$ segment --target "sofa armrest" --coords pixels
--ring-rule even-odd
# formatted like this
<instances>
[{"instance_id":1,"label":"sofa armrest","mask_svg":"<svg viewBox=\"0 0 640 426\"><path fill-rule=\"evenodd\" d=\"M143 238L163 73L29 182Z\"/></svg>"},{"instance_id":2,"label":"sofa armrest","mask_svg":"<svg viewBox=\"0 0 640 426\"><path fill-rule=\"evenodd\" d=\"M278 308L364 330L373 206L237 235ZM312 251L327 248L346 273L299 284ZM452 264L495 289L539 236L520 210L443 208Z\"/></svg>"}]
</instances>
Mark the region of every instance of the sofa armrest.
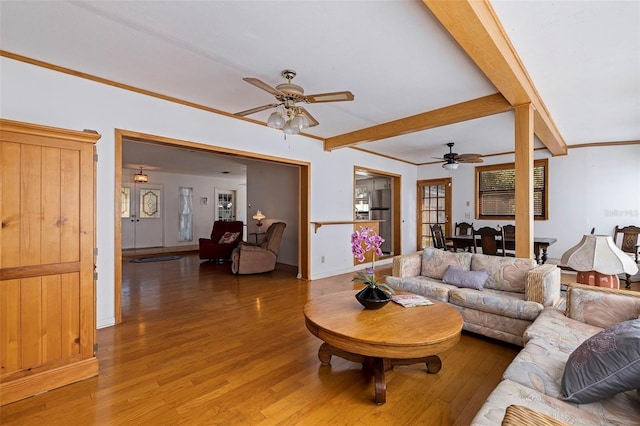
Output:
<instances>
[{"instance_id":1,"label":"sofa armrest","mask_svg":"<svg viewBox=\"0 0 640 426\"><path fill-rule=\"evenodd\" d=\"M568 285L567 295L566 316L572 319L591 325L603 328L608 328L620 322L640 318L640 293L633 291L619 289L615 289L572 283Z\"/></svg>"},{"instance_id":2,"label":"sofa armrest","mask_svg":"<svg viewBox=\"0 0 640 426\"><path fill-rule=\"evenodd\" d=\"M550 264L544 264L531 269L526 275L525 296L527 301L534 301L539 303L546 307L555 305L559 300L561 296L560 290L561 282L561 270L556 265Z\"/></svg>"},{"instance_id":3,"label":"sofa armrest","mask_svg":"<svg viewBox=\"0 0 640 426\"><path fill-rule=\"evenodd\" d=\"M419 251L408 254L395 256L393 259L392 272L392 276L402 278L417 276L421 274L422 251Z\"/></svg>"}]
</instances>

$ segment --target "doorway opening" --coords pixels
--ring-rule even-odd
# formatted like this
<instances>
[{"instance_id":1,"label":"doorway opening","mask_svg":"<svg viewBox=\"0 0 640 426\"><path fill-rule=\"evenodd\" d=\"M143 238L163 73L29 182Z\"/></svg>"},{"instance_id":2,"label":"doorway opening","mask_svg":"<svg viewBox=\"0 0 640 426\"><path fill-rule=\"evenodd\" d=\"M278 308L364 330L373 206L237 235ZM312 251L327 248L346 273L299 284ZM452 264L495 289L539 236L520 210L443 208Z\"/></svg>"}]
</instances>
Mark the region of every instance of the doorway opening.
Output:
<instances>
[{"instance_id":1,"label":"doorway opening","mask_svg":"<svg viewBox=\"0 0 640 426\"><path fill-rule=\"evenodd\" d=\"M417 246L417 250L421 250L427 247L434 247L433 237L431 231L431 226L435 224L441 225L445 236L452 236L452 226L450 220L452 208L451 194L452 178L437 179L423 180L417 182L417 204L418 213Z\"/></svg>"},{"instance_id":2,"label":"doorway opening","mask_svg":"<svg viewBox=\"0 0 640 426\"><path fill-rule=\"evenodd\" d=\"M356 166L354 170L354 222L373 223L377 228L378 234L385 240L381 246L383 254L380 259L392 257L401 252L401 176L383 171Z\"/></svg>"},{"instance_id":3,"label":"doorway opening","mask_svg":"<svg viewBox=\"0 0 640 426\"><path fill-rule=\"evenodd\" d=\"M293 231L297 231L298 278L307 279L310 275L310 262L309 257L310 231L310 164L306 162L242 151L217 146L131 131L116 129L114 137L115 161L115 195L120 197L123 182L122 169L123 139L137 141L160 146L174 147L216 154L263 161L268 163L295 166L298 172L298 229ZM116 203L115 213L114 270L114 315L116 325L122 321L121 295L122 289L122 236L121 203L119 198Z\"/></svg>"}]
</instances>

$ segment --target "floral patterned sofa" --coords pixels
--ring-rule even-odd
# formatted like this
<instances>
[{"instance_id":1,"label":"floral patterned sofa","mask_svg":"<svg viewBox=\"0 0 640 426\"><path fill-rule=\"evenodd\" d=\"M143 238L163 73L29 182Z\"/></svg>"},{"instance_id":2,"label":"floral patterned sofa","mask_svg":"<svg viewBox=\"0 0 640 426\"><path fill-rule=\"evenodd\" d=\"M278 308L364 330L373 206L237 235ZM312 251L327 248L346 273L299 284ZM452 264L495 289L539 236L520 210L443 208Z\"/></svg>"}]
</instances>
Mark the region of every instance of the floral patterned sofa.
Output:
<instances>
[{"instance_id":1,"label":"floral patterned sofa","mask_svg":"<svg viewBox=\"0 0 640 426\"><path fill-rule=\"evenodd\" d=\"M504 373L503 380L492 392L473 420L471 425L500 425L509 407L524 407L542 416L547 416L570 425L640 425L640 293L574 284L568 284L566 310L549 307L544 309L524 334L525 346ZM559 424L531 422L517 424Z\"/></svg>"},{"instance_id":2,"label":"floral patterned sofa","mask_svg":"<svg viewBox=\"0 0 640 426\"><path fill-rule=\"evenodd\" d=\"M458 310L464 319L463 329L522 346L524 345L524 333L545 307L553 306L560 302L560 269L555 265L539 265L532 259L492 256L480 254L450 252L432 248L427 248L421 251L394 257L392 275L386 278L388 284L393 288L421 295L448 303ZM461 282L446 279L451 271L456 271L456 276L462 276ZM474 282L476 278L486 272L486 276L478 278L484 283ZM468 277L472 281L470 285L465 281Z\"/></svg>"}]
</instances>

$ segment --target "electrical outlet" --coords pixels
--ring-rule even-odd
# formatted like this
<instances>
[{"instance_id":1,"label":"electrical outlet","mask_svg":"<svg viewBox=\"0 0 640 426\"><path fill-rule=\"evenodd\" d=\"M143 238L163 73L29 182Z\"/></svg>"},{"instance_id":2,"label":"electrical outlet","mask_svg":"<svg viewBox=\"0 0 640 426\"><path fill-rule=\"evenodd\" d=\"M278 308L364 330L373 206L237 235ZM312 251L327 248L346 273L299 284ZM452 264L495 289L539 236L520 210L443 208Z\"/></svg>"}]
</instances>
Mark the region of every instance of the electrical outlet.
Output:
<instances>
[{"instance_id":1,"label":"electrical outlet","mask_svg":"<svg viewBox=\"0 0 640 426\"><path fill-rule=\"evenodd\" d=\"M321 256L321 262L322 264L325 263L325 256Z\"/></svg>"},{"instance_id":2,"label":"electrical outlet","mask_svg":"<svg viewBox=\"0 0 640 426\"><path fill-rule=\"evenodd\" d=\"M465 219L469 219L471 218L471 214L468 212L466 212L464 216L465 216Z\"/></svg>"}]
</instances>

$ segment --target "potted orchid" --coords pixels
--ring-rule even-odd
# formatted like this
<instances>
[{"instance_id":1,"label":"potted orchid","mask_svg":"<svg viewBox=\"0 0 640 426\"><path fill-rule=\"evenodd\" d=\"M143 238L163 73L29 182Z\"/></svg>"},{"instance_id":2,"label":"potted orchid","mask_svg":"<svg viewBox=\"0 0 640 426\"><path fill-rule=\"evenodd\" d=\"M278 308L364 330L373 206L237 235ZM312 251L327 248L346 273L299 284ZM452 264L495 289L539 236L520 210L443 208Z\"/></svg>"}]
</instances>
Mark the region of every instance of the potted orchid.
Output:
<instances>
[{"instance_id":1,"label":"potted orchid","mask_svg":"<svg viewBox=\"0 0 640 426\"><path fill-rule=\"evenodd\" d=\"M360 262L364 262L366 252L372 251L372 264L370 268L366 268L364 272L361 271L357 272L358 276L354 277L352 281L363 283L367 286L356 294L356 298L365 308L374 309L382 307L391 299L391 295L395 293L393 289L384 282L385 276L376 278L375 273L375 258L382 255L382 251L380 247L384 239L377 234L372 228L362 226L359 231L355 231L351 237L351 242L352 252L356 260Z\"/></svg>"}]
</instances>

